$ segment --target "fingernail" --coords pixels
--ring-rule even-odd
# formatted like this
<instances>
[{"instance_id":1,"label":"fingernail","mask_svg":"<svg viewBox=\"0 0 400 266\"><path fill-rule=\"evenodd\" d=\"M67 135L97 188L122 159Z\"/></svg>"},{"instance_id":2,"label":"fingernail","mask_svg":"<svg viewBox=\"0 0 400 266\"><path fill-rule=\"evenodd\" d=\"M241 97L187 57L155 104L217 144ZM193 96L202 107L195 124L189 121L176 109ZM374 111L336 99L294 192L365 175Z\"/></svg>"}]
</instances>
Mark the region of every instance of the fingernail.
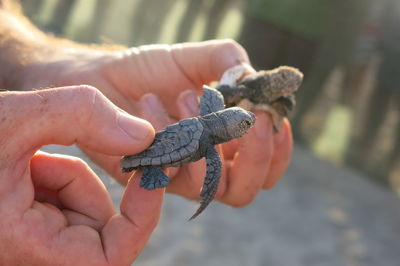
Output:
<instances>
[{"instance_id":1,"label":"fingernail","mask_svg":"<svg viewBox=\"0 0 400 266\"><path fill-rule=\"evenodd\" d=\"M198 97L196 92L192 90L187 90L182 93L181 96L187 110L190 112L191 116L197 116L199 113L199 104Z\"/></svg>"},{"instance_id":2,"label":"fingernail","mask_svg":"<svg viewBox=\"0 0 400 266\"><path fill-rule=\"evenodd\" d=\"M146 94L141 98L140 103L141 109L140 107L141 117L143 118L150 122L156 130L158 130L162 129L168 125L171 124L171 121L168 113L159 99L159 97L153 94Z\"/></svg>"},{"instance_id":3,"label":"fingernail","mask_svg":"<svg viewBox=\"0 0 400 266\"><path fill-rule=\"evenodd\" d=\"M283 121L278 132L274 136L274 142L278 144L281 143L286 140L287 130L285 128L285 121Z\"/></svg>"},{"instance_id":4,"label":"fingernail","mask_svg":"<svg viewBox=\"0 0 400 266\"><path fill-rule=\"evenodd\" d=\"M153 94L145 94L141 99L141 101L145 101L144 102L147 106L148 107L153 111L158 112L165 112L165 111L162 107L162 105L157 96Z\"/></svg>"},{"instance_id":5,"label":"fingernail","mask_svg":"<svg viewBox=\"0 0 400 266\"><path fill-rule=\"evenodd\" d=\"M248 63L250 62L241 62L240 65L241 65L247 70L245 71L249 73L256 72L254 68Z\"/></svg>"},{"instance_id":6,"label":"fingernail","mask_svg":"<svg viewBox=\"0 0 400 266\"><path fill-rule=\"evenodd\" d=\"M141 141L147 139L150 135L154 134L154 130L149 122L147 122L147 121L128 114L127 113L119 112L118 118L117 119L119 127L128 135L137 141Z\"/></svg>"},{"instance_id":7,"label":"fingernail","mask_svg":"<svg viewBox=\"0 0 400 266\"><path fill-rule=\"evenodd\" d=\"M258 115L257 113L257 118L254 128L255 126L255 132L257 137L261 139L267 139L272 137L272 131L273 133L272 126L272 122L270 118L264 113L259 113Z\"/></svg>"}]
</instances>

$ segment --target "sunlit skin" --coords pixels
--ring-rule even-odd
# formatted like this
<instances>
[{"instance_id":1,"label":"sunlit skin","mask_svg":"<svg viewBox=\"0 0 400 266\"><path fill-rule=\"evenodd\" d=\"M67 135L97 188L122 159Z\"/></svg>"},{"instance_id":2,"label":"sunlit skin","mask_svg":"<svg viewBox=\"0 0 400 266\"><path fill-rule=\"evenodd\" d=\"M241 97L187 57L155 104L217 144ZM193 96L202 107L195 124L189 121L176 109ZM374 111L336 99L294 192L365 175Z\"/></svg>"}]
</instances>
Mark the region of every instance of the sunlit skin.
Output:
<instances>
[{"instance_id":1,"label":"sunlit skin","mask_svg":"<svg viewBox=\"0 0 400 266\"><path fill-rule=\"evenodd\" d=\"M119 163L121 156L142 151L151 143L155 131L180 119L198 115L197 100L202 85L219 79L223 72L230 67L249 60L243 48L233 41L227 40L159 46L147 46L131 49L87 47L51 38L35 30L18 15L2 10L0 6L0 75L0 87L15 90L27 90L27 92L0 92L0 141L2 149L0 156L0 260L4 265L128 265L137 257L158 221L164 190L147 191L138 187L138 172L134 177L120 172ZM223 159L223 173L216 199L235 207L248 205L262 189L271 189L287 169L292 149L291 127L286 119L279 133L273 134L271 121L266 113L257 113L256 126L244 137L217 147ZM114 210L110 197L104 186L84 162L76 158L36 152L41 146L50 143L68 145L75 143L115 178L126 186L119 213ZM168 173L172 180L166 191L197 200L205 173L204 160L178 168L171 168ZM150 122L121 114L120 108ZM54 87L54 89L30 91L32 88ZM19 43L18 48L10 43ZM124 119L125 127L120 124ZM77 86L81 84L94 86Z\"/></svg>"}]
</instances>

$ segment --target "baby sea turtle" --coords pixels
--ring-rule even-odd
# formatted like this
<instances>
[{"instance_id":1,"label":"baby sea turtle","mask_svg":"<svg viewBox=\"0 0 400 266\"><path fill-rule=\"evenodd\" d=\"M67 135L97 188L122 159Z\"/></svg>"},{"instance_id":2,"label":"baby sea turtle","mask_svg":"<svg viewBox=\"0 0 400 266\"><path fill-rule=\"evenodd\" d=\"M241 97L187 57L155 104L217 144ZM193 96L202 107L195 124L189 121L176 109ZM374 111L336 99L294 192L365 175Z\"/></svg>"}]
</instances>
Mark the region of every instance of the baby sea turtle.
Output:
<instances>
[{"instance_id":1,"label":"baby sea turtle","mask_svg":"<svg viewBox=\"0 0 400 266\"><path fill-rule=\"evenodd\" d=\"M223 75L217 88L223 95L227 107L240 106L247 110L256 109L265 111L270 114L273 122L275 133L280 129L284 117L288 116L295 107L295 99L294 94L302 83L303 75L298 69L287 66L283 66L267 71L264 70L256 72L251 66L246 64L242 64L228 69Z\"/></svg>"},{"instance_id":2,"label":"baby sea turtle","mask_svg":"<svg viewBox=\"0 0 400 266\"><path fill-rule=\"evenodd\" d=\"M163 173L162 168L167 167L176 167L186 163L193 162L205 157L206 159L206 175L200 195L201 197L200 206L196 212L189 220L193 219L201 213L213 199L216 193L221 173L221 160L214 146L245 135L250 128L254 125L256 119L254 114L239 107L225 108L223 97L218 91L208 86L203 87L204 93L200 100L200 116L191 118L184 119L156 133L154 141L146 150L138 154L126 156L122 158L121 162L122 172L128 172L138 169L143 169L143 174L141 180L140 186L148 190L168 186L170 179Z\"/></svg>"}]
</instances>

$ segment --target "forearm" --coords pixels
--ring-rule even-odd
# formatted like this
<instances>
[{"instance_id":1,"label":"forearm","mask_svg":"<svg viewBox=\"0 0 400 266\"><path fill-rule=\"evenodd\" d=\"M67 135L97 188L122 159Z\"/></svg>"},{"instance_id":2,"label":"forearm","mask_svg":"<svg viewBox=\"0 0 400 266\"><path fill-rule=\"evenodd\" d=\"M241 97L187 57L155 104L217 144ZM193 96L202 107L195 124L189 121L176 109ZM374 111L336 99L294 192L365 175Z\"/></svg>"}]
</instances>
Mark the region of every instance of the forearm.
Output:
<instances>
[{"instance_id":1,"label":"forearm","mask_svg":"<svg viewBox=\"0 0 400 266\"><path fill-rule=\"evenodd\" d=\"M38 30L25 19L17 7L9 5L10 1L2 1L2 7L0 11L0 86L1 88L13 90L20 88L22 84L24 75L27 67L36 62L43 56L41 53L45 53L47 40L47 36Z\"/></svg>"},{"instance_id":2,"label":"forearm","mask_svg":"<svg viewBox=\"0 0 400 266\"><path fill-rule=\"evenodd\" d=\"M73 64L77 64L77 57L81 63L87 59L100 58L106 55L111 50L120 49L120 47L99 46L89 45L82 45L63 39L54 37L44 33L31 24L29 20L23 16L18 7L13 1L0 1L0 89L17 90L26 90L57 85L52 82L52 78L62 71L68 66L73 68Z\"/></svg>"}]
</instances>

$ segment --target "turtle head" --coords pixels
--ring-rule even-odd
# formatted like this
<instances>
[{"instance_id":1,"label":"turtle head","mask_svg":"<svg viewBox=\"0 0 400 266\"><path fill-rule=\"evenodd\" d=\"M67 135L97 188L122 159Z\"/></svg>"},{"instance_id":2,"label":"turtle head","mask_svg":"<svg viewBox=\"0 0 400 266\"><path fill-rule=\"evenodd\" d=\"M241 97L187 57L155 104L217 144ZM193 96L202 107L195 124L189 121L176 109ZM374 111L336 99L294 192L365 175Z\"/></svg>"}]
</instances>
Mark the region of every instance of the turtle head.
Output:
<instances>
[{"instance_id":1,"label":"turtle head","mask_svg":"<svg viewBox=\"0 0 400 266\"><path fill-rule=\"evenodd\" d=\"M275 69L269 71L265 71L263 78L267 79L265 83L271 86L268 93L264 90L264 94L266 93L270 95L270 101L273 101L280 97L285 97L291 95L297 91L301 84L303 80L303 74L297 69L292 67L286 66L282 66Z\"/></svg>"},{"instance_id":2,"label":"turtle head","mask_svg":"<svg viewBox=\"0 0 400 266\"><path fill-rule=\"evenodd\" d=\"M224 126L219 128L216 133L217 137L223 139L223 141L227 141L231 140L235 138L241 137L246 134L249 129L255 124L256 118L254 114L239 107L231 107L218 112L216 114Z\"/></svg>"}]
</instances>

